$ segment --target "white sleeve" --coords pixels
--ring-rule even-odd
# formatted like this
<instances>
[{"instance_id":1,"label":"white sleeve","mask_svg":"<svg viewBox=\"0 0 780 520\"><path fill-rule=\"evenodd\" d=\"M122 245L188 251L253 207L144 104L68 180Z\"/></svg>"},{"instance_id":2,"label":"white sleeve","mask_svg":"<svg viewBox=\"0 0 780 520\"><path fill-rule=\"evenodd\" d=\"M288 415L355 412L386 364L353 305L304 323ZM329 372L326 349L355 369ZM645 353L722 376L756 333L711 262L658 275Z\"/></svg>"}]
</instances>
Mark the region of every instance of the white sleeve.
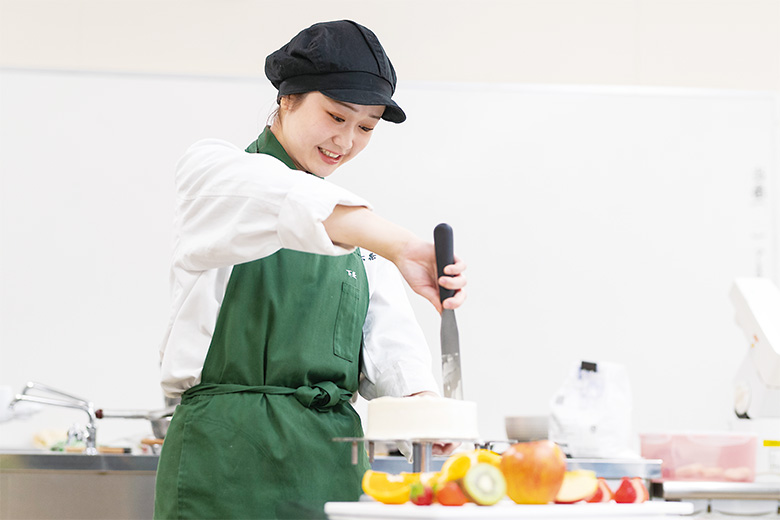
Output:
<instances>
[{"instance_id":1,"label":"white sleeve","mask_svg":"<svg viewBox=\"0 0 780 520\"><path fill-rule=\"evenodd\" d=\"M352 251L332 244L322 224L337 204L370 207L366 201L344 189L305 172L290 169L280 161L266 154L248 153L225 141L207 138L192 145L178 163L176 173L176 247L174 260L185 270L199 271L238 264L268 256L283 248L328 255L339 255Z\"/></svg>"},{"instance_id":2,"label":"white sleeve","mask_svg":"<svg viewBox=\"0 0 780 520\"><path fill-rule=\"evenodd\" d=\"M401 276L394 264L383 258L362 249L368 278L370 296L368 314L363 328L364 338L362 371L364 376L360 384L360 394L367 400L383 396L400 397L423 391L440 393L432 372L431 354L423 333L415 317L404 288Z\"/></svg>"}]
</instances>

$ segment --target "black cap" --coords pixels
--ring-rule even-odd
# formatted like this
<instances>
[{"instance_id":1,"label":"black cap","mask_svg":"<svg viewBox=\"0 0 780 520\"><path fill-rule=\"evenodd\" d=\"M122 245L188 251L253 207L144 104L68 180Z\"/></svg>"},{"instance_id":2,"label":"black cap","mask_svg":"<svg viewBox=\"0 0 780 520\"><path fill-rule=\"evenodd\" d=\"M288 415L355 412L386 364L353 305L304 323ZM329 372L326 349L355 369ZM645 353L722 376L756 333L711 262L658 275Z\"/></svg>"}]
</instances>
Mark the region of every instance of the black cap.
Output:
<instances>
[{"instance_id":1,"label":"black cap","mask_svg":"<svg viewBox=\"0 0 780 520\"><path fill-rule=\"evenodd\" d=\"M279 96L317 91L335 100L362 105L386 105L382 118L395 123L402 123L406 118L405 113L391 98L396 86L395 70L374 33L365 27L352 21L344 20L315 24L299 33L287 44L266 58L265 71L267 77L278 90Z\"/></svg>"}]
</instances>

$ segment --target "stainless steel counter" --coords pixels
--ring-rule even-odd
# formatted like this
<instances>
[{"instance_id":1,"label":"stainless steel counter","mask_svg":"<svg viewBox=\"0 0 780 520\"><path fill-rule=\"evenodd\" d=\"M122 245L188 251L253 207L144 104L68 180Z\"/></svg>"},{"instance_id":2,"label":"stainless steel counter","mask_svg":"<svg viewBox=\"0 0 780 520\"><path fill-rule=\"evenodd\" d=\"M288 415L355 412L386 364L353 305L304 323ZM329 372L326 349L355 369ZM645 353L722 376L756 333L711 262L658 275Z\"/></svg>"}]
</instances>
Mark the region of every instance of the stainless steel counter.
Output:
<instances>
[{"instance_id":1,"label":"stainless steel counter","mask_svg":"<svg viewBox=\"0 0 780 520\"><path fill-rule=\"evenodd\" d=\"M151 519L153 515L154 499L154 486L158 457L154 455L106 454L91 455L64 453L24 451L2 451L0 457L0 520L49 519Z\"/></svg>"},{"instance_id":2,"label":"stainless steel counter","mask_svg":"<svg viewBox=\"0 0 780 520\"><path fill-rule=\"evenodd\" d=\"M744 516L742 517L780 518L780 482L707 482L685 481L666 481L661 484L661 496L667 500L677 500L690 502L694 504L695 512L699 513L724 514L733 517Z\"/></svg>"},{"instance_id":3,"label":"stainless steel counter","mask_svg":"<svg viewBox=\"0 0 780 520\"><path fill-rule=\"evenodd\" d=\"M773 500L780 501L780 483L758 482L702 482L668 481L663 483L663 490L664 498L671 500L700 499L731 499L754 500Z\"/></svg>"},{"instance_id":4,"label":"stainless steel counter","mask_svg":"<svg viewBox=\"0 0 780 520\"><path fill-rule=\"evenodd\" d=\"M19 450L21 451L0 451L0 471L35 470L109 472L124 471L157 472L158 455L107 454L87 455L76 453L71 453Z\"/></svg>"}]
</instances>

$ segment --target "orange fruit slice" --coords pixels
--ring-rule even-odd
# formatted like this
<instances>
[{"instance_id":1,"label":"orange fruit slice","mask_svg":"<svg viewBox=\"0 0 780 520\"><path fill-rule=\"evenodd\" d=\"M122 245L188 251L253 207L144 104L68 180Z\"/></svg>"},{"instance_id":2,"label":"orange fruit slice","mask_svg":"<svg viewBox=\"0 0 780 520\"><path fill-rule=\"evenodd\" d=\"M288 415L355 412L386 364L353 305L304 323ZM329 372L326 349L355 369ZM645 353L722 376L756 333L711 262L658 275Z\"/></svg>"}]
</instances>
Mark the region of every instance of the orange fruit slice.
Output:
<instances>
[{"instance_id":1,"label":"orange fruit slice","mask_svg":"<svg viewBox=\"0 0 780 520\"><path fill-rule=\"evenodd\" d=\"M476 450L476 458L478 463L487 463L492 465L500 469L501 455L497 453L490 450L484 449Z\"/></svg>"},{"instance_id":2,"label":"orange fruit slice","mask_svg":"<svg viewBox=\"0 0 780 520\"><path fill-rule=\"evenodd\" d=\"M428 482L435 474L431 472L421 473L401 472L400 477L407 483L411 485L417 482L421 482L424 484L428 483Z\"/></svg>"},{"instance_id":3,"label":"orange fruit slice","mask_svg":"<svg viewBox=\"0 0 780 520\"><path fill-rule=\"evenodd\" d=\"M449 481L458 480L464 477L471 467L479 463L486 463L494 466L500 469L501 455L490 450L484 449L475 450L456 453L452 455L443 463L438 480L443 484Z\"/></svg>"},{"instance_id":4,"label":"orange fruit slice","mask_svg":"<svg viewBox=\"0 0 780 520\"><path fill-rule=\"evenodd\" d=\"M415 479L419 480L419 474L409 473L398 475L371 470L367 470L362 479L362 488L365 493L381 503L388 504L402 504L409 501L411 486Z\"/></svg>"},{"instance_id":5,"label":"orange fruit slice","mask_svg":"<svg viewBox=\"0 0 780 520\"><path fill-rule=\"evenodd\" d=\"M463 478L472 465L472 452L462 452L451 455L443 464L440 473L440 481L443 483Z\"/></svg>"}]
</instances>

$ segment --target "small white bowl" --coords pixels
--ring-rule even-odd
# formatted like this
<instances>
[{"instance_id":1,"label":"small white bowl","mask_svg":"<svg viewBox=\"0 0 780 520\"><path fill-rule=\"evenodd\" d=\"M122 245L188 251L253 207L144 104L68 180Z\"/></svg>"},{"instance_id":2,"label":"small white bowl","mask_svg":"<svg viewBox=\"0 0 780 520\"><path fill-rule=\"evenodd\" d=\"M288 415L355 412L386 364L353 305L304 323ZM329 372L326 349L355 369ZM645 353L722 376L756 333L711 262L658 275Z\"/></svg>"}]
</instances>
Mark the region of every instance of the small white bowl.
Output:
<instances>
[{"instance_id":1,"label":"small white bowl","mask_svg":"<svg viewBox=\"0 0 780 520\"><path fill-rule=\"evenodd\" d=\"M509 416L505 418L505 426L508 439L523 442L546 439L548 438L548 428L549 416L545 415L541 416Z\"/></svg>"}]
</instances>

